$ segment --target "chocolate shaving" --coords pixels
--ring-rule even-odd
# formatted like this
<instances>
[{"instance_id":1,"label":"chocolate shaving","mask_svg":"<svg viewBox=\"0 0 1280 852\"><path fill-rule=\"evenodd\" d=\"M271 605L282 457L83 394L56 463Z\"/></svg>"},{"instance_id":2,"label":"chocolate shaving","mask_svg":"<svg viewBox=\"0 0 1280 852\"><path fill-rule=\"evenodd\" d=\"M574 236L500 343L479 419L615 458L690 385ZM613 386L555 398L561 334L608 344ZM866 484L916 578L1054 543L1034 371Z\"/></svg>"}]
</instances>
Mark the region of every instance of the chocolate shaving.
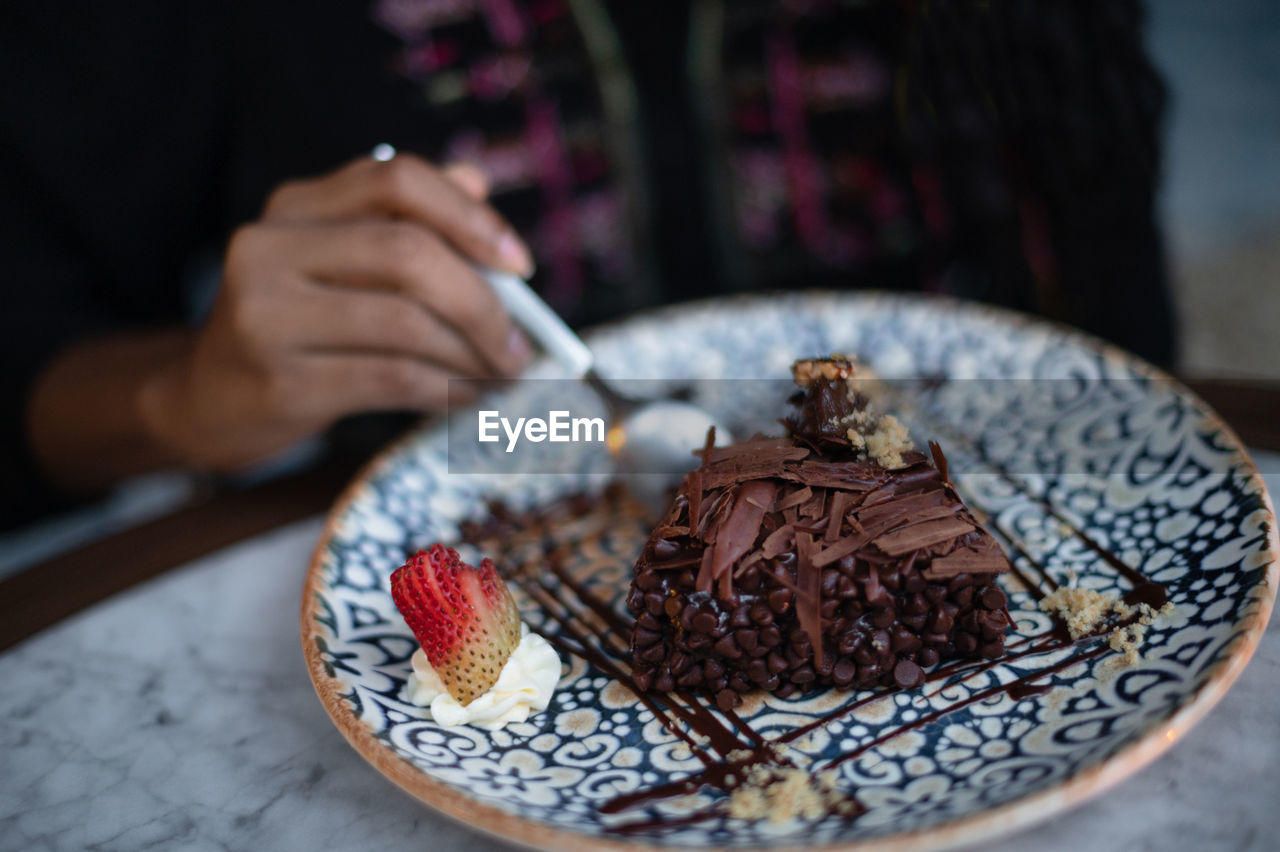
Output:
<instances>
[{"instance_id":1,"label":"chocolate shaving","mask_svg":"<svg viewBox=\"0 0 1280 852\"><path fill-rule=\"evenodd\" d=\"M910 551L953 539L974 530L974 525L962 518L950 517L909 525L884 534L875 539L875 545L885 553L891 556L900 556Z\"/></svg>"},{"instance_id":2,"label":"chocolate shaving","mask_svg":"<svg viewBox=\"0 0 1280 852\"><path fill-rule=\"evenodd\" d=\"M979 574L1001 573L1009 569L1008 560L993 541L988 540L988 544L979 548L961 547L944 556L935 557L921 573L927 581L953 577L960 573Z\"/></svg>"},{"instance_id":3,"label":"chocolate shaving","mask_svg":"<svg viewBox=\"0 0 1280 852\"><path fill-rule=\"evenodd\" d=\"M836 463L807 460L800 463L795 471L800 482L811 486L852 490L869 490L882 482L884 477L883 469L869 462L840 462Z\"/></svg>"},{"instance_id":4,"label":"chocolate shaving","mask_svg":"<svg viewBox=\"0 0 1280 852\"><path fill-rule=\"evenodd\" d=\"M783 438L755 438L750 440L731 445L727 447L711 449L709 457L703 456L707 464L717 464L744 456L749 456L753 459L777 459L785 461L803 459L811 453L807 448L798 446Z\"/></svg>"},{"instance_id":5,"label":"chocolate shaving","mask_svg":"<svg viewBox=\"0 0 1280 852\"><path fill-rule=\"evenodd\" d=\"M775 506L775 511L782 511L806 503L812 496L812 489L806 485L778 500Z\"/></svg>"},{"instance_id":6,"label":"chocolate shaving","mask_svg":"<svg viewBox=\"0 0 1280 852\"><path fill-rule=\"evenodd\" d=\"M790 524L784 524L765 538L761 545L761 551L766 559L771 559L783 553L791 547L794 537L794 527Z\"/></svg>"},{"instance_id":7,"label":"chocolate shaving","mask_svg":"<svg viewBox=\"0 0 1280 852\"><path fill-rule=\"evenodd\" d=\"M768 505L772 505L777 486L773 482L757 481L745 484L717 532L710 572L713 579L721 579L731 577L733 563L753 548L760 530L760 524ZM731 595L731 589L722 582L721 594L725 599ZM703 587L701 575L698 590L710 592L710 583Z\"/></svg>"},{"instance_id":8,"label":"chocolate shaving","mask_svg":"<svg viewBox=\"0 0 1280 852\"><path fill-rule=\"evenodd\" d=\"M849 506L854 501L855 496L849 492L843 491L837 491L832 497L823 540L824 544L830 544L836 541L839 536L846 512Z\"/></svg>"},{"instance_id":9,"label":"chocolate shaving","mask_svg":"<svg viewBox=\"0 0 1280 852\"><path fill-rule=\"evenodd\" d=\"M823 649L821 623L820 571L812 561L814 543L812 537L805 533L796 533L797 555L797 573L796 612L800 627L805 632L812 646L816 666L823 666Z\"/></svg>"},{"instance_id":10,"label":"chocolate shaving","mask_svg":"<svg viewBox=\"0 0 1280 852\"><path fill-rule=\"evenodd\" d=\"M933 461L934 465L938 470L944 483L950 483L949 473L947 460L940 446L936 441L930 440L928 445Z\"/></svg>"}]
</instances>

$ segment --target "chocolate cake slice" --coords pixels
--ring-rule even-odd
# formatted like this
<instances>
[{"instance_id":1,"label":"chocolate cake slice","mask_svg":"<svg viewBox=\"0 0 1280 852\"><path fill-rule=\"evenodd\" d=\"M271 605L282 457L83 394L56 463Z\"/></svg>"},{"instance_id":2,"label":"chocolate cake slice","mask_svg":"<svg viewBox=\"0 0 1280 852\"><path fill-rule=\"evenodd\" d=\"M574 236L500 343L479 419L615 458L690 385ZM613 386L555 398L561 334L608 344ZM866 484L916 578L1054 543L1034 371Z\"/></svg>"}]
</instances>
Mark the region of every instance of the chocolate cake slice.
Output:
<instances>
[{"instance_id":1,"label":"chocolate cake slice","mask_svg":"<svg viewBox=\"0 0 1280 852\"><path fill-rule=\"evenodd\" d=\"M931 457L913 449L906 429L892 416L876 414L865 368L846 358L797 361L792 370L799 387L784 438L758 438L717 449L710 435L699 467L687 475L666 516L653 531L636 564L627 606L636 619L631 638L634 679L643 689L710 691L723 709L738 705L741 693L761 688L782 696L819 687L864 688L879 684L912 687L924 682L924 669L946 659L1000 657L1009 620L1006 597L994 578L1010 566L998 543L979 525L953 488L940 447L930 443Z\"/></svg>"}]
</instances>

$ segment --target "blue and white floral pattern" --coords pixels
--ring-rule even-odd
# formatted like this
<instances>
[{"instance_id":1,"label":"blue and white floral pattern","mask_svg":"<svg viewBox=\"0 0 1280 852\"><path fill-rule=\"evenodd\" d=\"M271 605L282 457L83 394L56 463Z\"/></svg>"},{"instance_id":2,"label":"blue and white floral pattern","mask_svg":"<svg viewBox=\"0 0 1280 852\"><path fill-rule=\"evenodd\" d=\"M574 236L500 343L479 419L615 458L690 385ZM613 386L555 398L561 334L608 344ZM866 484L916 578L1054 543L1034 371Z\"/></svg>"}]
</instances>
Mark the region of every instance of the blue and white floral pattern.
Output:
<instances>
[{"instance_id":1,"label":"blue and white floral pattern","mask_svg":"<svg viewBox=\"0 0 1280 852\"><path fill-rule=\"evenodd\" d=\"M1250 650L1274 598L1275 522L1261 480L1235 440L1198 401L1150 367L1087 337L1007 313L926 298L811 294L723 301L659 312L599 331L592 339L605 375L641 379L778 378L796 357L837 351L857 353L887 377L946 378L902 405L917 440L937 438L946 448L954 477L971 503L985 512L1027 576L1035 576L1028 554L1057 578L1100 590L1124 590L1124 582L1038 499L1169 590L1177 611L1149 630L1142 661L1127 668L1112 654L1052 674L1053 692L1020 700L1002 694L955 712L841 765L841 780L869 809L854 823L831 817L813 826L725 819L640 837L651 844L681 848L840 843L935 827L1015 802L1077 778L1132 746L1159 736L1177 713L1195 703L1210 681L1224 676L1225 660ZM498 732L440 727L400 697L415 643L389 598L388 578L407 553L437 540L457 542L459 522L480 516L488 498L526 504L601 485L599 477L450 475L443 427L427 427L383 457L335 514L312 571L318 573L302 639L344 698L337 712L363 721L384 748L485 807L588 838L609 839L608 827L636 816L602 816L597 807L615 796L695 772L700 764L624 687L578 659L565 659L566 673L548 711ZM1062 652L1005 663L966 681L899 693L860 709L794 744L802 757L834 757L885 731L1066 657ZM752 695L742 711L761 732L782 733L858 696L833 692L782 699ZM596 588L624 594L632 553L594 554ZM1047 630L1050 621L1010 578L1010 608L1023 635ZM707 805L717 794L705 793L661 805L660 813L676 814ZM539 622L535 607L523 600L527 620Z\"/></svg>"}]
</instances>

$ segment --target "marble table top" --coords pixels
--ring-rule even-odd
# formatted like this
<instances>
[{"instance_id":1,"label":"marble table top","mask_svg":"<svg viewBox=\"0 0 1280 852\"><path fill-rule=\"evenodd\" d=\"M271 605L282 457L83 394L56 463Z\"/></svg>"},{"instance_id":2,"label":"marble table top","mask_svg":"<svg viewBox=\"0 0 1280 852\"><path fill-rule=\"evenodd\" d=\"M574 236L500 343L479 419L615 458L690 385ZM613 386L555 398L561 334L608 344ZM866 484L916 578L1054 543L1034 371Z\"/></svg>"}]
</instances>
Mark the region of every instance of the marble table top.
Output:
<instances>
[{"instance_id":1,"label":"marble table top","mask_svg":"<svg viewBox=\"0 0 1280 852\"><path fill-rule=\"evenodd\" d=\"M301 582L323 520L316 517L213 554L101 604L0 654L0 850L271 849L490 850L510 847L428 809L395 788L348 747L317 701L303 664L297 622ZM1250 665L1219 706L1164 757L1101 797L1069 813L983 848L1004 852L1087 850L1271 850L1280 845L1280 808L1268 779L1280 778L1280 621L1273 620ZM1280 475L1267 477L1272 494L1280 493Z\"/></svg>"}]
</instances>

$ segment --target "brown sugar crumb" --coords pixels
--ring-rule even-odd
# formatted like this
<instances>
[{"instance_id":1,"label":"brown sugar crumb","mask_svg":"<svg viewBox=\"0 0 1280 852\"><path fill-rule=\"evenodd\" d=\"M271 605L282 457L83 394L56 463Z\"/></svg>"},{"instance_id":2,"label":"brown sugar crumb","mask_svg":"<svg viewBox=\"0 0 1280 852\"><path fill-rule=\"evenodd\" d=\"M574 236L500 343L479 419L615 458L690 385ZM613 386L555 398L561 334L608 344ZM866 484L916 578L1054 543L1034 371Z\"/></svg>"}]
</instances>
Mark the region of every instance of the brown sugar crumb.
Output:
<instances>
[{"instance_id":1,"label":"brown sugar crumb","mask_svg":"<svg viewBox=\"0 0 1280 852\"><path fill-rule=\"evenodd\" d=\"M1159 611L1145 603L1141 603L1134 609L1120 602L1117 613L1123 618L1130 618L1136 616L1137 620L1127 625L1119 626L1112 632L1109 643L1112 650L1122 654L1126 663L1130 665L1136 664L1141 655L1140 650L1147 628L1152 625L1157 617L1172 613L1174 609L1172 602L1166 602Z\"/></svg>"},{"instance_id":2,"label":"brown sugar crumb","mask_svg":"<svg viewBox=\"0 0 1280 852\"><path fill-rule=\"evenodd\" d=\"M906 427L892 415L886 415L878 421L875 431L867 435L865 443L868 454L871 459L887 469L902 467L903 463L902 453L911 451L914 447Z\"/></svg>"},{"instance_id":3,"label":"brown sugar crumb","mask_svg":"<svg viewBox=\"0 0 1280 852\"><path fill-rule=\"evenodd\" d=\"M1039 604L1040 610L1060 617L1065 622L1072 639L1078 639L1094 632L1115 614L1115 608L1117 604L1123 605L1114 594L1104 594L1095 590L1069 587L1060 587L1044 597Z\"/></svg>"},{"instance_id":4,"label":"brown sugar crumb","mask_svg":"<svg viewBox=\"0 0 1280 852\"><path fill-rule=\"evenodd\" d=\"M811 821L820 819L832 812L847 814L855 805L836 790L836 776L833 770L815 775L799 767L758 764L747 769L742 785L732 791L729 798L728 811L731 817L747 820L760 820L766 818L775 823L797 818Z\"/></svg>"},{"instance_id":5,"label":"brown sugar crumb","mask_svg":"<svg viewBox=\"0 0 1280 852\"><path fill-rule=\"evenodd\" d=\"M1109 643L1112 650L1122 654L1126 664L1135 664L1141 656L1140 649L1148 627L1160 616L1173 613L1173 603L1166 603L1159 611L1144 602L1132 608L1113 594L1105 594L1089 589L1061 587L1043 598L1039 605L1041 610L1063 618L1072 640L1097 632L1109 622L1117 619L1127 621L1111 632Z\"/></svg>"}]
</instances>

